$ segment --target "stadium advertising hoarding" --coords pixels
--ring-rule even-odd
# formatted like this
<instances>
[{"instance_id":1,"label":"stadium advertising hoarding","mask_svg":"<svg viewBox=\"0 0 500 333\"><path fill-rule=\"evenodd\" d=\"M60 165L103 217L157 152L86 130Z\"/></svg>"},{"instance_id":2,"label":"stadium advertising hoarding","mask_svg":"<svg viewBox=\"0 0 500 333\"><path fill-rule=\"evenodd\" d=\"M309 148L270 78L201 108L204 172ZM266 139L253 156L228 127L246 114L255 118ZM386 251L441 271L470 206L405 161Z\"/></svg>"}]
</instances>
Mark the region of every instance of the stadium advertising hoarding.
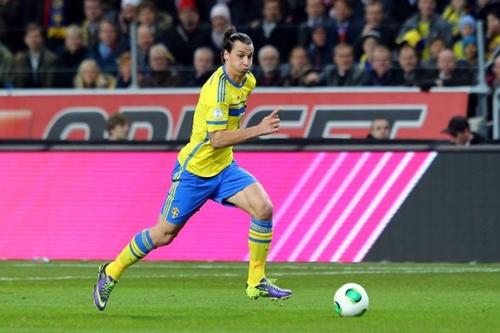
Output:
<instances>
[{"instance_id":1,"label":"stadium advertising hoarding","mask_svg":"<svg viewBox=\"0 0 500 333\"><path fill-rule=\"evenodd\" d=\"M258 90L253 93L246 110L243 126L256 124L274 108L281 107L281 131L275 137L310 138L363 138L367 135L371 120L376 117L386 117L392 126L391 137L399 139L447 139L441 132L453 115L466 115L468 93L464 91L446 91L423 93L412 90L348 90L344 91L323 89L293 89L289 90ZM172 89L159 91L103 92L41 92L31 95L27 92L0 96L0 139L98 140L102 140L105 132L105 123L110 114L117 112L125 114L131 121L130 139L139 140L187 140L190 134L193 115L199 92L193 89L181 90Z\"/></svg>"},{"instance_id":2,"label":"stadium advertising hoarding","mask_svg":"<svg viewBox=\"0 0 500 333\"><path fill-rule=\"evenodd\" d=\"M0 158L0 259L31 259L35 257L47 257L51 259L112 259L136 232L155 223L162 203L170 185L169 175L176 158L176 152L1 152ZM398 209L435 158L436 152L238 152L236 157L240 165L250 171L266 188L274 203L274 240L269 256L270 261L355 262L362 261ZM191 260L242 261L247 259L248 252L247 243L249 218L239 210L208 202L189 222L173 244L150 254L147 260Z\"/></svg>"}]
</instances>

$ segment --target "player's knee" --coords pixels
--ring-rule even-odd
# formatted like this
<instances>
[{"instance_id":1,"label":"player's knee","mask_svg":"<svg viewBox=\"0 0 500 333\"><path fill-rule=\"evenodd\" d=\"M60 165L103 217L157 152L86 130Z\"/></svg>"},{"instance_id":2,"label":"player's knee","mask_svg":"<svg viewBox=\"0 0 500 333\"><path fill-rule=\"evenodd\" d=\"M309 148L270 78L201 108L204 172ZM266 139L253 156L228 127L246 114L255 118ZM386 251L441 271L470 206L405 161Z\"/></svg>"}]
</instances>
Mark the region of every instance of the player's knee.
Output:
<instances>
[{"instance_id":1,"label":"player's knee","mask_svg":"<svg viewBox=\"0 0 500 333\"><path fill-rule=\"evenodd\" d=\"M175 225L167 222L161 218L160 218L158 223L150 229L150 235L156 248L158 247L170 244L175 238L181 229L181 226Z\"/></svg>"},{"instance_id":2,"label":"player's knee","mask_svg":"<svg viewBox=\"0 0 500 333\"><path fill-rule=\"evenodd\" d=\"M177 233L165 233L161 235L155 244L155 246L159 247L160 246L164 246L169 244L173 242L177 235Z\"/></svg>"},{"instance_id":3,"label":"player's knee","mask_svg":"<svg viewBox=\"0 0 500 333\"><path fill-rule=\"evenodd\" d=\"M255 210L255 218L259 219L260 220L271 220L273 215L273 206L271 202L267 201L263 201L258 205L257 206Z\"/></svg>"}]
</instances>

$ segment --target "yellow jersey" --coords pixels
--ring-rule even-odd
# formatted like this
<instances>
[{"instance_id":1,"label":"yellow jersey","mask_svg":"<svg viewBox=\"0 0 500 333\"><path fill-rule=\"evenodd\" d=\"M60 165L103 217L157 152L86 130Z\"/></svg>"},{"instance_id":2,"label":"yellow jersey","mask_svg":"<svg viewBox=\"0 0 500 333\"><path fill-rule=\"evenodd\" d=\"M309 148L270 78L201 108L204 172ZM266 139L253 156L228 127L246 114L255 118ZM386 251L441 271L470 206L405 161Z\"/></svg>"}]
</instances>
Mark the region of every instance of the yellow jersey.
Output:
<instances>
[{"instance_id":1,"label":"yellow jersey","mask_svg":"<svg viewBox=\"0 0 500 333\"><path fill-rule=\"evenodd\" d=\"M216 149L210 144L208 133L223 130L235 131L240 128L241 119L245 111L249 95L256 85L256 80L252 73L248 72L240 85L233 81L225 71L225 67L221 66L216 70L202 87L199 99L195 110L191 137L189 143L179 152L178 159L181 166L181 170L186 169L192 173L201 177L211 177L216 175L232 163L233 157L232 146Z\"/></svg>"}]
</instances>

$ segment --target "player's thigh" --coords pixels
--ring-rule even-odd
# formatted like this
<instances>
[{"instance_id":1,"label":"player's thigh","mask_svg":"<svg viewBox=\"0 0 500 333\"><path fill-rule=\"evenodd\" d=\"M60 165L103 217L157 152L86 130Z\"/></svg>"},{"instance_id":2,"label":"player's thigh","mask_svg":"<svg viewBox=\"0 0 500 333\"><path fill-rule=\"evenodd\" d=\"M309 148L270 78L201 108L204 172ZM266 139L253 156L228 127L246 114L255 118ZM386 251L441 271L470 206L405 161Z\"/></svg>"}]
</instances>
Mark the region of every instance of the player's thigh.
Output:
<instances>
[{"instance_id":1,"label":"player's thigh","mask_svg":"<svg viewBox=\"0 0 500 333\"><path fill-rule=\"evenodd\" d=\"M255 182L232 196L226 199L226 201L240 208L252 216L259 219L268 219L272 218L273 207L269 196L261 184L257 182Z\"/></svg>"},{"instance_id":2,"label":"player's thigh","mask_svg":"<svg viewBox=\"0 0 500 333\"><path fill-rule=\"evenodd\" d=\"M184 224L211 196L216 186L211 180L207 180L190 173L186 169L178 179L174 179L162 206L161 209L160 214L167 223L177 225Z\"/></svg>"}]
</instances>

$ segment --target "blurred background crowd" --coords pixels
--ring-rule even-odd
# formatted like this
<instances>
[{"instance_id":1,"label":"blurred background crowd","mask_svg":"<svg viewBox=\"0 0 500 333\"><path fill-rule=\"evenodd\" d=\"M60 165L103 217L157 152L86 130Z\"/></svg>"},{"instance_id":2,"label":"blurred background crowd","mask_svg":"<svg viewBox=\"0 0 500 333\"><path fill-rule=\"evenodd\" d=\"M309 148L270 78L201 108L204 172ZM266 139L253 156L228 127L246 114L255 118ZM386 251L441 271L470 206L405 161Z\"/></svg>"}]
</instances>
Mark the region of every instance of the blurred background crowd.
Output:
<instances>
[{"instance_id":1,"label":"blurred background crowd","mask_svg":"<svg viewBox=\"0 0 500 333\"><path fill-rule=\"evenodd\" d=\"M0 84L6 88L126 88L132 84L132 59L136 59L139 87L188 87L201 86L219 64L224 30L231 25L251 36L255 44L254 70L259 86L369 86L417 86L424 90L437 86L459 86L476 85L478 77L478 45L484 44L485 59L481 59L487 66L487 82L492 87L500 86L500 60L497 49L500 44L500 1L490 0L203 0L0 0ZM130 22L136 22L136 47L131 48ZM485 23L480 41L476 32L478 20ZM137 57L132 57L130 51L135 49Z\"/></svg>"}]
</instances>

